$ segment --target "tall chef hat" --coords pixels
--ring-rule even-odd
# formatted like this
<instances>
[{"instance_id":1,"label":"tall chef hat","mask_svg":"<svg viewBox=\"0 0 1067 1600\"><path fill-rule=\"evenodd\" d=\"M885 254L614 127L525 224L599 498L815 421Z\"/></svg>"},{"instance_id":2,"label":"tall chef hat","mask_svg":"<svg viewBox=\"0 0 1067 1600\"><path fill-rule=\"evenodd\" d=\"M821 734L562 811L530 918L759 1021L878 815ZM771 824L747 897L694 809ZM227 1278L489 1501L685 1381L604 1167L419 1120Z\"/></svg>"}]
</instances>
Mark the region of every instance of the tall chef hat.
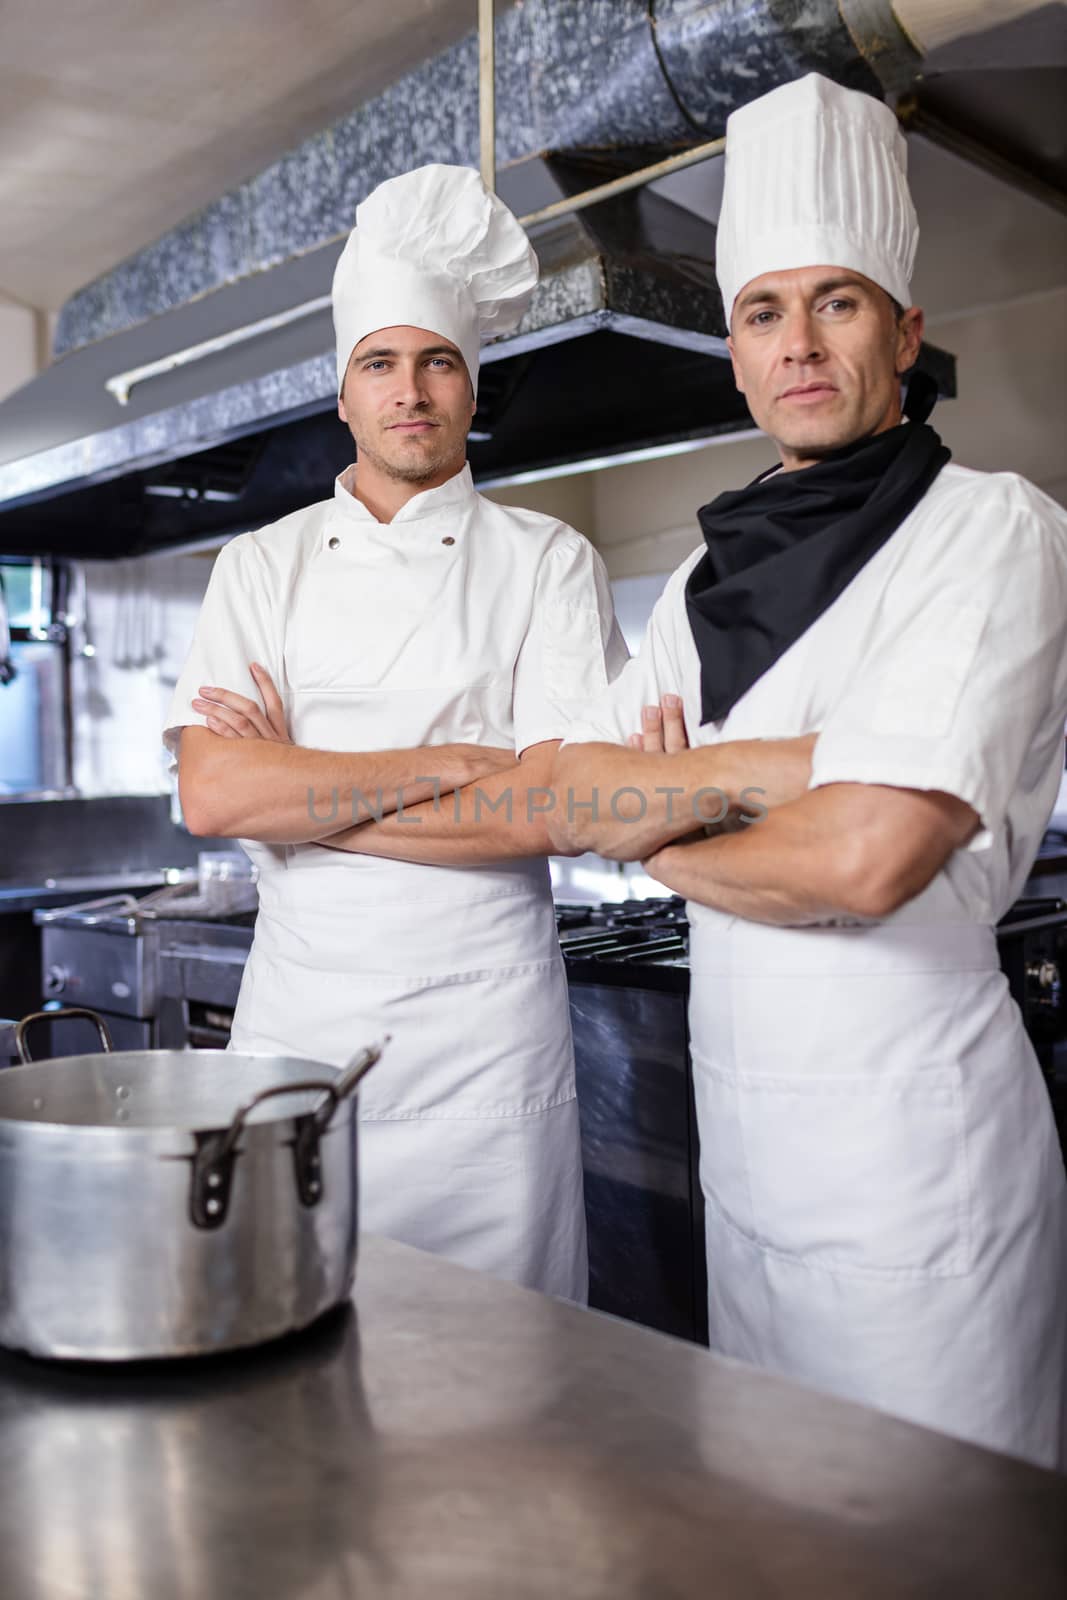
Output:
<instances>
[{"instance_id":1,"label":"tall chef hat","mask_svg":"<svg viewBox=\"0 0 1067 1600\"><path fill-rule=\"evenodd\" d=\"M856 271L871 279L904 306L910 305L910 280L918 238L918 223L907 185L907 148L893 111L866 94L842 87L818 73L780 87L732 113L727 121L724 195L718 228L716 269L728 326L737 294L752 280L768 272L823 264Z\"/></svg>"},{"instance_id":2,"label":"tall chef hat","mask_svg":"<svg viewBox=\"0 0 1067 1600\"><path fill-rule=\"evenodd\" d=\"M428 329L455 344L462 354L476 392L481 338L514 331L527 307L538 278L538 262L524 232L509 209L486 188L477 172L467 167L431 164L383 182L357 207L355 224L336 266L332 289L339 392L353 348L367 335L385 327L407 325Z\"/></svg>"}]
</instances>

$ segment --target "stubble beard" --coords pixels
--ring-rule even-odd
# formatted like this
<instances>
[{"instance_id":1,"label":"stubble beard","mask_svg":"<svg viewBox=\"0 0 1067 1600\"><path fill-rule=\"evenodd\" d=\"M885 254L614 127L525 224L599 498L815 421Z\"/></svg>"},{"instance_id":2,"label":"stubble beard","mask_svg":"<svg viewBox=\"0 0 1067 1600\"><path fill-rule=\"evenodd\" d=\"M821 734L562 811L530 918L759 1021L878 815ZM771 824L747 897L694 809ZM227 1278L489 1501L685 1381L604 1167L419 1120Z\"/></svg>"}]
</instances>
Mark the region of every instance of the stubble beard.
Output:
<instances>
[{"instance_id":1,"label":"stubble beard","mask_svg":"<svg viewBox=\"0 0 1067 1600\"><path fill-rule=\"evenodd\" d=\"M809 436L805 437L803 428L798 428L792 437L781 435L771 429L767 430L773 439L783 459L802 460L809 463L818 462L851 445L871 436L878 424L854 410L851 415L827 418L821 427L812 420L807 431Z\"/></svg>"},{"instance_id":2,"label":"stubble beard","mask_svg":"<svg viewBox=\"0 0 1067 1600\"><path fill-rule=\"evenodd\" d=\"M863 437L862 433L846 433L839 437L800 442L776 437L774 442L783 459L803 460L807 462L821 461Z\"/></svg>"},{"instance_id":3,"label":"stubble beard","mask_svg":"<svg viewBox=\"0 0 1067 1600\"><path fill-rule=\"evenodd\" d=\"M465 441L435 449L432 454L410 462L392 458L368 445L365 441L357 438L353 434L358 456L362 456L373 463L376 470L393 481L408 484L418 484L433 478L450 461L457 458L463 449Z\"/></svg>"},{"instance_id":4,"label":"stubble beard","mask_svg":"<svg viewBox=\"0 0 1067 1600\"><path fill-rule=\"evenodd\" d=\"M825 459L837 452L875 437L884 428L897 425L902 418L887 423L880 418L854 418L849 422L843 422L834 430L828 429L822 436L806 440L787 439L774 436L774 441L782 457L814 463Z\"/></svg>"}]
</instances>

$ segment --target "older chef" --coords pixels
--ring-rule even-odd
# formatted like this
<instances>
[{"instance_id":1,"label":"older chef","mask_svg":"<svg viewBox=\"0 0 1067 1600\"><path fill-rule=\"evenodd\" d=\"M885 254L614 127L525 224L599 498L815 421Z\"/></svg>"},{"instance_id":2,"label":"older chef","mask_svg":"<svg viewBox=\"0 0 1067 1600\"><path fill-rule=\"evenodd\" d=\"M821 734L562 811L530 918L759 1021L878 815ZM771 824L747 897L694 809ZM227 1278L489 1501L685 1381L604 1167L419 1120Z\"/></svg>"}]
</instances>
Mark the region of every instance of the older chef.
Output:
<instances>
[{"instance_id":1,"label":"older chef","mask_svg":"<svg viewBox=\"0 0 1067 1600\"><path fill-rule=\"evenodd\" d=\"M692 926L691 1025L707 1234L711 1345L717 1350L962 1437L1052 1465L1060 1452L1067 1352L1067 1235L1063 1168L1043 1079L998 964L993 925L1023 887L1058 789L1067 706L1067 516L1025 479L957 467L925 418L932 397L913 385L902 421L898 381L918 352L923 314L908 303L917 225L906 182L906 148L888 108L813 74L759 99L730 117L717 264L737 381L782 465L700 511L705 543L668 581L641 652L568 736L559 756L555 784L570 797L551 819L559 844L647 858L652 875L688 899ZM665 821L662 789L690 786L694 762L719 756L719 786L737 799L750 741L817 733L807 791L716 837L692 836L692 812ZM640 708L677 688L693 743L650 716L644 751L624 748ZM648 793L626 821L581 807L627 784Z\"/></svg>"},{"instance_id":2,"label":"older chef","mask_svg":"<svg viewBox=\"0 0 1067 1600\"><path fill-rule=\"evenodd\" d=\"M586 1295L586 1255L578 1120L566 988L554 922L542 809L531 803L575 704L602 691L626 659L600 558L577 532L547 516L496 505L476 494L465 458L482 335L514 328L536 284L537 262L517 221L469 169L434 165L386 182L361 204L332 286L341 413L356 441L358 461L337 479L332 498L232 541L219 553L164 737L177 755L184 813L194 831L239 836L260 870L260 913L232 1029L232 1048L344 1062L361 1043L388 1031L391 1047L361 1093L362 1225L515 1281L579 1300Z\"/></svg>"}]
</instances>

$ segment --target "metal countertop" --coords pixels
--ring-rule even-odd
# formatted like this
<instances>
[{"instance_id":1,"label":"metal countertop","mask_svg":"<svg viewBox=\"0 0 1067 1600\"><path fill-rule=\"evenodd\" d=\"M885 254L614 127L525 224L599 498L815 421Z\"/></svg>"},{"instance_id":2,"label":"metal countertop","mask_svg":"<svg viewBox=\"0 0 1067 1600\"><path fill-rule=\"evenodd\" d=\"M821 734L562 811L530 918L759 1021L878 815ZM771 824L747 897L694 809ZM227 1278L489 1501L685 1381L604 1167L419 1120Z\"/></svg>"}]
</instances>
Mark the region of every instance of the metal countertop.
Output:
<instances>
[{"instance_id":1,"label":"metal countertop","mask_svg":"<svg viewBox=\"0 0 1067 1600\"><path fill-rule=\"evenodd\" d=\"M511 1287L393 1243L365 1238L354 1303L301 1337L236 1358L120 1369L54 1366L0 1354L0 1542L5 1600L544 1600L748 1600L882 1600L1021 1595L1060 1600L1067 1563L1067 1479L798 1388L659 1335Z\"/></svg>"},{"instance_id":2,"label":"metal countertop","mask_svg":"<svg viewBox=\"0 0 1067 1600\"><path fill-rule=\"evenodd\" d=\"M0 914L6 912L15 913L42 908L49 908L78 903L88 898L112 892L144 890L162 886L171 880L166 876L166 869L130 869L89 875L57 877L35 884L0 882ZM196 868L184 869L185 881L196 881Z\"/></svg>"}]
</instances>

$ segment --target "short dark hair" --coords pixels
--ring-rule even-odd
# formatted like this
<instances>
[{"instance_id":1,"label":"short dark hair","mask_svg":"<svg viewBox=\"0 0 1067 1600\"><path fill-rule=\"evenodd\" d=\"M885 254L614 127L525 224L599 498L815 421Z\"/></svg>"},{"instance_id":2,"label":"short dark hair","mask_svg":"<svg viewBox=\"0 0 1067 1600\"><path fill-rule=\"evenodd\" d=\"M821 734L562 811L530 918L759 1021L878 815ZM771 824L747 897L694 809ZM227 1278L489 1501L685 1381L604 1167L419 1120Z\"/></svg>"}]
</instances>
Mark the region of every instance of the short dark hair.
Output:
<instances>
[{"instance_id":1,"label":"short dark hair","mask_svg":"<svg viewBox=\"0 0 1067 1600\"><path fill-rule=\"evenodd\" d=\"M899 303L892 295L888 295L896 322L899 324L905 316L906 308Z\"/></svg>"}]
</instances>

